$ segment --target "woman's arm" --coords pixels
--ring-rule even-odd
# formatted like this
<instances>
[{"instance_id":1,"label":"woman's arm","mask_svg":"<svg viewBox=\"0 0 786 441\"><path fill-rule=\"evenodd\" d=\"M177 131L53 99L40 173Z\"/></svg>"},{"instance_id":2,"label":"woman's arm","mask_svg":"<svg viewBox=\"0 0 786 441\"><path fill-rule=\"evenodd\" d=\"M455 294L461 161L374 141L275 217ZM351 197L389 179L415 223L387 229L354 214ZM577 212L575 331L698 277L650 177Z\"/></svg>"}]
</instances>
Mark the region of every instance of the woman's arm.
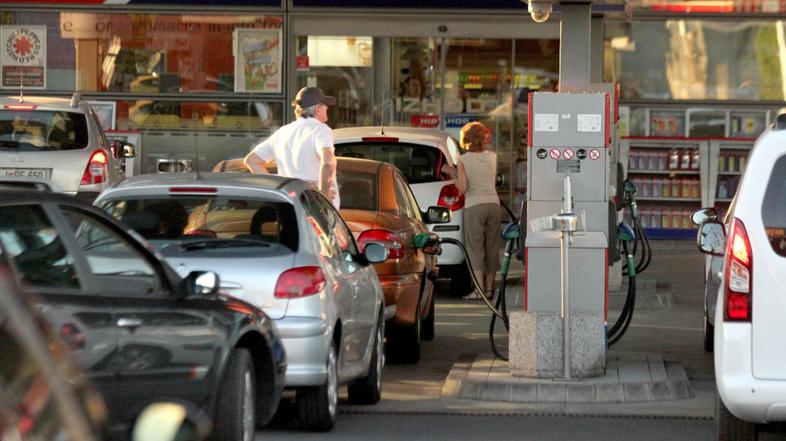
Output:
<instances>
[{"instance_id":1,"label":"woman's arm","mask_svg":"<svg viewBox=\"0 0 786 441\"><path fill-rule=\"evenodd\" d=\"M456 182L456 186L461 193L466 193L468 188L468 184L466 172L465 168L462 162L459 162L458 167L458 174Z\"/></svg>"}]
</instances>

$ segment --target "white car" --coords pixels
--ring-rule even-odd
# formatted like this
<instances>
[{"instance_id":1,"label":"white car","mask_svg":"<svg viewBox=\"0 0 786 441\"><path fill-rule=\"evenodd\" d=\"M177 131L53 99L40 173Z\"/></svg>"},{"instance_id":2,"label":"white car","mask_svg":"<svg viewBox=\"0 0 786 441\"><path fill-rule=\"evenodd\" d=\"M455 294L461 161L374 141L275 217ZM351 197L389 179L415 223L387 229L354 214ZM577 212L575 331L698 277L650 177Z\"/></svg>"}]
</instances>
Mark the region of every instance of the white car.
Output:
<instances>
[{"instance_id":1,"label":"white car","mask_svg":"<svg viewBox=\"0 0 786 441\"><path fill-rule=\"evenodd\" d=\"M123 179L122 158L135 156L135 152L130 146L120 151L118 145L112 145L106 138L97 116L87 102L77 93L70 99L42 97L28 97L10 96L0 97L0 178L10 177L17 179L51 183L51 188L89 200L94 199L100 192Z\"/></svg>"},{"instance_id":2,"label":"white car","mask_svg":"<svg viewBox=\"0 0 786 441\"><path fill-rule=\"evenodd\" d=\"M764 133L757 141L752 151L726 226L719 222L714 208L705 208L694 213L694 222L699 223L698 243L702 252L713 255L723 255L722 276L717 294L714 323L715 374L719 397L716 418L718 440L756 440L760 430L778 429L777 423L786 422L786 351L783 346L786 324L784 313L786 309L786 115L780 115L775 128Z\"/></svg>"},{"instance_id":3,"label":"white car","mask_svg":"<svg viewBox=\"0 0 786 441\"><path fill-rule=\"evenodd\" d=\"M336 156L370 159L395 165L405 176L419 206L424 207L436 205L451 209L451 221L443 224L429 225L429 229L443 238L452 238L464 242L463 219L464 197L459 191L452 176L443 171L443 166L456 167L460 152L458 142L448 133L432 129L403 127L381 127L340 128L333 131ZM442 246L442 254L438 256L439 277L451 278L451 291L453 295L463 296L473 290L472 280L462 252L456 245L446 244Z\"/></svg>"}]
</instances>

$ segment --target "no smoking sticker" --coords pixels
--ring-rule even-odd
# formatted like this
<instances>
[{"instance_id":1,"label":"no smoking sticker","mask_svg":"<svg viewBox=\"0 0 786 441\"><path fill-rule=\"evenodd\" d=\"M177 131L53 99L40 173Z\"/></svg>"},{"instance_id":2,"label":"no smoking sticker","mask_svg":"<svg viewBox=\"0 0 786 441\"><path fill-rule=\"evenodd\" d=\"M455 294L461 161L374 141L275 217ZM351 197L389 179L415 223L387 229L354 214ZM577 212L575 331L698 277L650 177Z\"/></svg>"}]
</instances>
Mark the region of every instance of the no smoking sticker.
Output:
<instances>
[{"instance_id":1,"label":"no smoking sticker","mask_svg":"<svg viewBox=\"0 0 786 441\"><path fill-rule=\"evenodd\" d=\"M589 155L592 160L596 160L600 158L601 155L599 150L597 149L591 149L589 153Z\"/></svg>"},{"instance_id":2,"label":"no smoking sticker","mask_svg":"<svg viewBox=\"0 0 786 441\"><path fill-rule=\"evenodd\" d=\"M574 155L574 151L570 149L566 149L565 151L564 149L563 155L564 159L572 159Z\"/></svg>"},{"instance_id":3,"label":"no smoking sticker","mask_svg":"<svg viewBox=\"0 0 786 441\"><path fill-rule=\"evenodd\" d=\"M559 159L561 155L561 153L559 149L553 148L555 149L551 149L549 154L552 159Z\"/></svg>"}]
</instances>

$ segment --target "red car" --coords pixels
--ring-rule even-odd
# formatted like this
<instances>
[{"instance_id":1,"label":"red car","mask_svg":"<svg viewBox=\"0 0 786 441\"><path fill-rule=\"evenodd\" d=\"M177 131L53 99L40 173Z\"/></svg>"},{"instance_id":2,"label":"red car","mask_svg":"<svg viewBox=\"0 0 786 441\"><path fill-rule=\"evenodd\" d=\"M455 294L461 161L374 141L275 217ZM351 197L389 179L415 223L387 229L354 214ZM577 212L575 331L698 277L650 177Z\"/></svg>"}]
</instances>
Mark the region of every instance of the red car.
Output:
<instances>
[{"instance_id":1,"label":"red car","mask_svg":"<svg viewBox=\"0 0 786 441\"><path fill-rule=\"evenodd\" d=\"M340 213L354 234L361 249L370 241L385 243L389 248L388 260L374 265L384 291L385 306L396 305L396 313L386 326L388 358L392 361L407 363L417 363L420 359L420 341L434 338L434 306L433 283L437 275L436 256L440 251L439 245L419 249L413 246L413 237L422 233L438 237L427 228L427 223L444 223L450 220L450 211L443 207L429 207L425 213L421 211L413 194L401 172L392 164L369 160L350 158L337 158L337 177L341 202Z\"/></svg>"}]
</instances>

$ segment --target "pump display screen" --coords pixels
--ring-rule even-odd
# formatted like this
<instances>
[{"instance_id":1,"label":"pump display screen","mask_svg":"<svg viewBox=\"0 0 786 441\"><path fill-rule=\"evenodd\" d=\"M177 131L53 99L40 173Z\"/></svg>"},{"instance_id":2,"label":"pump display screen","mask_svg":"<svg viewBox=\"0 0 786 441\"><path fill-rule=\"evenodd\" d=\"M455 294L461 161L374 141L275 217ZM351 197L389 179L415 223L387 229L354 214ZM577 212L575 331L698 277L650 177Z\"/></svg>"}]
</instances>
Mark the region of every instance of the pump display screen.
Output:
<instances>
[{"instance_id":1,"label":"pump display screen","mask_svg":"<svg viewBox=\"0 0 786 441\"><path fill-rule=\"evenodd\" d=\"M557 173L580 173L581 171L580 160L576 159L572 159L568 160L556 160Z\"/></svg>"}]
</instances>

